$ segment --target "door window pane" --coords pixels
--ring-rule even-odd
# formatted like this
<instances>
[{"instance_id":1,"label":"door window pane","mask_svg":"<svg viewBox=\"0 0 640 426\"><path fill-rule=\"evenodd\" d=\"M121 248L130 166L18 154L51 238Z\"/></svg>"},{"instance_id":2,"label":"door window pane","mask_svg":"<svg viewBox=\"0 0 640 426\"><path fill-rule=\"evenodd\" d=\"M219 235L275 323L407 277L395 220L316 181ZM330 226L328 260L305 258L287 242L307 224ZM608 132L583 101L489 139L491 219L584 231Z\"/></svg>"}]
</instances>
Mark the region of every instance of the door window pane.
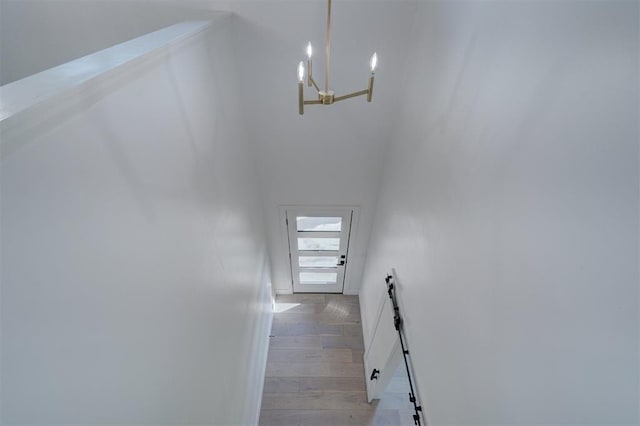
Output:
<instances>
[{"instance_id":1,"label":"door window pane","mask_svg":"<svg viewBox=\"0 0 640 426\"><path fill-rule=\"evenodd\" d=\"M338 251L340 247L340 238L307 238L309 237L301 238L297 238L298 242L298 250L303 251L315 250L322 251Z\"/></svg>"},{"instance_id":2,"label":"door window pane","mask_svg":"<svg viewBox=\"0 0 640 426\"><path fill-rule=\"evenodd\" d=\"M309 217L299 216L296 217L297 225L297 231L341 231L342 217Z\"/></svg>"},{"instance_id":3,"label":"door window pane","mask_svg":"<svg viewBox=\"0 0 640 426\"><path fill-rule=\"evenodd\" d=\"M299 267L325 268L329 268L327 267L336 268L338 261L338 256L299 256Z\"/></svg>"},{"instance_id":4,"label":"door window pane","mask_svg":"<svg viewBox=\"0 0 640 426\"><path fill-rule=\"evenodd\" d=\"M315 285L320 284L335 284L337 280L337 272L300 272L300 284L313 284Z\"/></svg>"}]
</instances>

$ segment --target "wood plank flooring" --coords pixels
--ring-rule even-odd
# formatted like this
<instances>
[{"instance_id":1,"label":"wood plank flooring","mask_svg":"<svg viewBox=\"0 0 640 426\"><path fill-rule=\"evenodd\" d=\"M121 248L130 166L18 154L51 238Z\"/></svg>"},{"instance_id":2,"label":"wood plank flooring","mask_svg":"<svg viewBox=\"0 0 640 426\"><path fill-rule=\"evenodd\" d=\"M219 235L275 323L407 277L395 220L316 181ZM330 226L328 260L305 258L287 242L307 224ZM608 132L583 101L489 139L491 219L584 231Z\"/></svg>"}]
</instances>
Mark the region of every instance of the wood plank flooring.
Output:
<instances>
[{"instance_id":1,"label":"wood plank flooring","mask_svg":"<svg viewBox=\"0 0 640 426\"><path fill-rule=\"evenodd\" d=\"M260 419L260 426L283 426L298 425L323 426L361 425L365 426L382 425L401 425L399 410L391 404L379 408L379 401L367 402L363 356L364 347L360 319L360 309L357 296L314 294L278 295L270 345Z\"/></svg>"},{"instance_id":2,"label":"wood plank flooring","mask_svg":"<svg viewBox=\"0 0 640 426\"><path fill-rule=\"evenodd\" d=\"M408 398L408 394L410 390L409 382L404 363L402 361L388 384L377 405L378 409L394 409L398 411L401 425L413 425L413 413L414 415L413 405Z\"/></svg>"}]
</instances>

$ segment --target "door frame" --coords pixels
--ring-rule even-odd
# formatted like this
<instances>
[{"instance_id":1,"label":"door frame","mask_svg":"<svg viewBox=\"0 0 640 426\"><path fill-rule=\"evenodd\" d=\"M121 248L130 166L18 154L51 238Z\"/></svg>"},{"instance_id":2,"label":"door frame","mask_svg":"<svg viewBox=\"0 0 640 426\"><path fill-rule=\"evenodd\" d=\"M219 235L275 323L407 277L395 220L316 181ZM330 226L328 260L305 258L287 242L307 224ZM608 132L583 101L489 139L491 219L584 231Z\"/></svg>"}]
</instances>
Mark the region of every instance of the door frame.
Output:
<instances>
[{"instance_id":1,"label":"door frame","mask_svg":"<svg viewBox=\"0 0 640 426\"><path fill-rule=\"evenodd\" d=\"M290 254L288 229L286 221L286 210L312 210L315 212L329 214L338 210L352 210L351 228L349 238L349 247L347 259L351 264L345 269L344 282L342 294L353 294L351 285L353 274L353 258L348 259L355 252L359 252L360 248L357 242L358 231L360 216L360 206L354 205L311 205L290 204L286 205L278 205L281 231L281 241L284 252L284 258L287 263L286 267L290 293L294 293L292 272Z\"/></svg>"}]
</instances>

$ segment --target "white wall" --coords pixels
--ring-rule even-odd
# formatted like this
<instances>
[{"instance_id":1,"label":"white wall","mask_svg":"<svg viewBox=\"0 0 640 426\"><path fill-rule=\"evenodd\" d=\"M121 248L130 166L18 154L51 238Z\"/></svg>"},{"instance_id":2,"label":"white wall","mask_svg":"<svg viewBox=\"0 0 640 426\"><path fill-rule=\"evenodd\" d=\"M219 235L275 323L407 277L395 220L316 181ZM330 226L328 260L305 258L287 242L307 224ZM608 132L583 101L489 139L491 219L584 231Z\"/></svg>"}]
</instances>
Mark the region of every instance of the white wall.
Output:
<instances>
[{"instance_id":1,"label":"white wall","mask_svg":"<svg viewBox=\"0 0 640 426\"><path fill-rule=\"evenodd\" d=\"M256 421L264 372L269 321L270 283L261 205L241 115L235 100L235 70L232 62L229 20L216 23L209 39L205 37L142 63L112 81L77 96L81 108L55 113L56 121L34 120L15 150L5 155L1 164L1 346L2 424L248 424Z\"/></svg>"},{"instance_id":2,"label":"white wall","mask_svg":"<svg viewBox=\"0 0 640 426\"><path fill-rule=\"evenodd\" d=\"M178 22L191 18L205 19L207 14L166 2L135 0L122 1L98 0L0 0L0 86L83 56Z\"/></svg>"},{"instance_id":3,"label":"white wall","mask_svg":"<svg viewBox=\"0 0 640 426\"><path fill-rule=\"evenodd\" d=\"M638 2L605 2L455 2L423 4L412 25L421 29L411 50L415 54L403 114L394 135L378 204L361 297L367 342L372 319L382 293L384 273L396 267L417 381L429 424L639 424L638 251L638 117Z\"/></svg>"}]
</instances>

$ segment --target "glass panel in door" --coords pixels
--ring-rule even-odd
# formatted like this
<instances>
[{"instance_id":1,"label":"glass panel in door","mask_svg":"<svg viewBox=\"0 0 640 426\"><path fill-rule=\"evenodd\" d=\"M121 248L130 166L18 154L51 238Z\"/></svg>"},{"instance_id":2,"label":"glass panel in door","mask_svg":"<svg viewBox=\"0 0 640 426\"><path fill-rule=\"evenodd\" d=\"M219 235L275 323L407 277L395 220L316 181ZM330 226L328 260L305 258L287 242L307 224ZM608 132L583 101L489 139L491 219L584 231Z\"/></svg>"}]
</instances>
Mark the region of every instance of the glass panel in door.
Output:
<instances>
[{"instance_id":1,"label":"glass panel in door","mask_svg":"<svg viewBox=\"0 0 640 426\"><path fill-rule=\"evenodd\" d=\"M342 219L341 217L315 217L297 216L296 219L297 231L312 231L310 232L319 231L341 231Z\"/></svg>"},{"instance_id":2,"label":"glass panel in door","mask_svg":"<svg viewBox=\"0 0 640 426\"><path fill-rule=\"evenodd\" d=\"M338 263L339 256L306 256L301 253L298 258L299 267L304 268L330 268L335 267Z\"/></svg>"},{"instance_id":3,"label":"glass panel in door","mask_svg":"<svg viewBox=\"0 0 640 426\"><path fill-rule=\"evenodd\" d=\"M297 247L299 251L339 251L340 247L340 238L320 238L312 237L314 238L302 237L304 238L297 237Z\"/></svg>"}]
</instances>

